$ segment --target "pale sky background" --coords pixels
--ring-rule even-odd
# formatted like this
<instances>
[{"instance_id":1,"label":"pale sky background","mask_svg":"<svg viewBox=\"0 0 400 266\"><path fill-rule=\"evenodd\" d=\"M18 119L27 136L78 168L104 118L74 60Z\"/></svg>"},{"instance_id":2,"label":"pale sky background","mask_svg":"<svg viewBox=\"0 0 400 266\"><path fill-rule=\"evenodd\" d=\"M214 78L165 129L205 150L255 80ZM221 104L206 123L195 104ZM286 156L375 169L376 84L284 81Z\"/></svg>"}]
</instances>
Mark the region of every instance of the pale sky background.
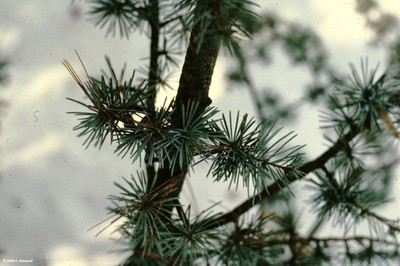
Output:
<instances>
[{"instance_id":1,"label":"pale sky background","mask_svg":"<svg viewBox=\"0 0 400 266\"><path fill-rule=\"evenodd\" d=\"M128 159L122 160L114 157L112 148L105 146L99 151L93 147L85 150L72 128L77 122L76 118L65 113L79 109L77 105L66 100L66 96L82 100L81 92L61 63L62 59L68 59L84 78L79 63L74 53L74 48L79 52L90 73L95 75L106 66L104 56L108 54L117 70L126 62L128 72L143 65L148 50L143 38L135 35L129 40L109 37L105 39L105 31L94 27L83 13L88 6L81 1L54 0L50 1L0 0L0 54L10 59L11 63L7 69L11 81L0 92L8 101L10 105L2 122L0 143L0 249L6 250L0 259L0 266L3 259L34 259L37 266L42 259L52 266L71 265L115 265L123 259L124 255L109 252L118 248L108 230L99 236L94 237L101 227L88 232L91 227L108 216L105 208L111 203L105 198L117 191L112 183L121 180L121 176L128 177L137 170ZM383 49L366 45L373 35L364 26L364 19L355 12L354 1L320 0L291 1L287 0L260 1L261 6L268 6L286 19L312 26L322 39L329 53L331 64L344 73L348 68L348 62L358 65L360 58L368 56L372 67L378 62L384 63L386 59ZM253 113L253 108L245 102L249 96L239 91L227 91L223 80L224 58L220 58L211 91L214 105L221 109ZM301 68L291 69L289 59L278 55L278 66L266 69L266 82L277 88L302 88L308 81ZM194 175L190 180L191 185L201 192L196 196L200 209L215 201L229 197L230 202L225 202L224 207L228 208L243 200L225 192L224 188ZM306 107L307 130L298 131L299 136L294 140L299 144L317 143L305 148L316 157L324 148L320 143L325 143L318 128L318 112L310 107ZM384 10L400 12L398 0L378 1ZM385 213L392 216L399 208L391 208ZM218 196L210 187L223 189ZM187 187L183 197L192 198ZM295 100L298 95L287 92ZM399 189L399 181L394 185Z\"/></svg>"}]
</instances>

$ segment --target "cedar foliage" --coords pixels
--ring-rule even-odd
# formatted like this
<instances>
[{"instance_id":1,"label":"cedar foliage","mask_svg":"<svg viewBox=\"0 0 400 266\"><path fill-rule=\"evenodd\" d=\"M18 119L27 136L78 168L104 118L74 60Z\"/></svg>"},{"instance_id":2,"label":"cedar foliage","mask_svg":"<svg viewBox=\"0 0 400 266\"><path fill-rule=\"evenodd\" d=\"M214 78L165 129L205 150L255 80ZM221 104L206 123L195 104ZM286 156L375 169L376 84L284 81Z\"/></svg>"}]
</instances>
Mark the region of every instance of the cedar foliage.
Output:
<instances>
[{"instance_id":1,"label":"cedar foliage","mask_svg":"<svg viewBox=\"0 0 400 266\"><path fill-rule=\"evenodd\" d=\"M256 3L249 0L91 0L90 17L96 26L107 29L107 33L129 39L138 28L148 36L150 48L145 82L135 78L135 71L125 80L125 69L118 75L107 57L108 73L99 78L92 77L86 70L86 81L82 81L68 61L62 61L87 98L86 102L70 99L88 110L72 112L80 121L75 128L85 140L83 145L101 147L108 137L115 146L116 155L142 163L142 168L122 183L115 182L121 194L110 196L112 205L109 209L114 218L111 223L119 221L119 232L129 254L122 265L318 265L338 263L353 264L400 261L398 240L400 224L394 217L383 217L378 208L387 204L397 162L393 159L394 151L388 147L399 139L398 127L400 78L393 65L381 73L377 68L370 68L367 60L362 60L360 69L351 65L349 77L343 77L333 71L321 42L312 31L299 25L285 22L275 14L258 12ZM251 66L255 60L268 62L271 57L269 47L279 43L295 64L307 65L315 79L306 92L306 98L325 107L321 114L321 127L327 131L329 146L320 156L310 160L302 152L303 144L296 143L295 134L280 127L277 117L290 118L290 106L285 106L273 95L260 91L252 80ZM183 186L193 166L201 163L208 167L208 177L217 182L227 182L230 189L247 188L249 198L226 213L214 212L214 205L199 213L193 213L190 205L184 206L179 197ZM255 119L247 114L220 113L209 98L209 89L218 55L221 49L229 52L233 64L227 76L231 83L247 89L253 98L258 115ZM292 200L299 191L292 188L300 183L309 193L308 204L313 207L315 220L309 233L305 235L299 227L300 216ZM179 67L181 54L185 56L176 97L162 106L156 106L156 97L161 88L168 85L168 75ZM340 233L329 236L320 234L320 229L329 222L341 227ZM371 234L360 234L358 228L367 224Z\"/></svg>"}]
</instances>

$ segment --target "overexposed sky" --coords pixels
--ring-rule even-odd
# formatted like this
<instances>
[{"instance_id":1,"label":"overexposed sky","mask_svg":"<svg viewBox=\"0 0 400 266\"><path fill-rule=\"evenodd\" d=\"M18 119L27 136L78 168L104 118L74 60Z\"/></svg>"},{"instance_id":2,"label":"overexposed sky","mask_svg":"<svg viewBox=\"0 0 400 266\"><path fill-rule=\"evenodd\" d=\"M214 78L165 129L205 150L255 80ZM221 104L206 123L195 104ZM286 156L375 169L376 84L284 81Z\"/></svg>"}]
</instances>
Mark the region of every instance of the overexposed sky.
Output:
<instances>
[{"instance_id":1,"label":"overexposed sky","mask_svg":"<svg viewBox=\"0 0 400 266\"><path fill-rule=\"evenodd\" d=\"M117 248L107 232L95 238L96 230L86 231L107 216L105 208L110 205L107 196L117 191L112 183L137 171L128 159L114 158L113 149L106 146L100 151L94 148L85 149L82 145L83 139L78 139L72 129L77 123L76 118L65 112L78 110L78 106L66 100L66 96L82 100L83 95L61 63L62 59L68 59L84 79L84 74L74 53L75 49L79 52L89 72L96 75L105 65L104 55L108 54L117 69L126 62L128 72L146 63L143 59L147 52L145 39L136 35L129 40L109 37L105 39L105 31L94 28L80 8L87 8L83 1L75 1L55 0L51 1L1 0L0 5L0 54L11 59L8 71L11 81L0 93L6 97L10 105L3 120L0 142L0 224L0 248L5 250L4 258L46 259L51 266L71 265L115 265L124 257L108 251ZM383 49L366 45L374 34L364 27L365 20L355 12L354 1L318 0L298 1L280 0L259 1L262 8L269 8L288 20L312 26L325 43L333 65L344 72L348 70L349 61L357 65L361 57L369 56L370 65L387 60ZM248 104L250 96L238 90L226 90L223 78L227 60L221 57L218 62L211 90L212 102L220 109L253 113L253 108ZM288 59L281 54L273 67L266 69L265 82L283 90L294 87L302 88L307 82L302 69L293 69ZM198 204L201 208L226 197L227 193L220 193L220 197L213 195L210 189L210 182L206 182L194 173L190 185L202 194L194 197L204 199ZM300 145L323 139L318 128L318 114L313 111L306 114L309 120L306 128L314 128L317 136L311 140L312 133L299 131L296 140ZM400 12L396 0L386 0L379 3L387 11ZM324 146L308 147L316 155ZM231 198L231 203L240 202L242 198ZM223 188L226 184L212 184L213 187ZM187 193L182 196L189 201L192 197ZM287 97L298 97L288 90ZM176 82L180 75L175 75ZM226 208L232 207L224 203Z\"/></svg>"}]
</instances>

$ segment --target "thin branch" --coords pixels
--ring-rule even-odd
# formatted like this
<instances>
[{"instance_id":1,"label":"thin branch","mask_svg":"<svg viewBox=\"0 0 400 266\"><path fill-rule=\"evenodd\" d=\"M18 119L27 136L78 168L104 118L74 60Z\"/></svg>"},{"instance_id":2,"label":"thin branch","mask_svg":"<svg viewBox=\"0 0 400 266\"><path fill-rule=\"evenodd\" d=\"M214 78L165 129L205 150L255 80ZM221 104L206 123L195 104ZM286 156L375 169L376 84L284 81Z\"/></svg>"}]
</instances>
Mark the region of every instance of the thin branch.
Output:
<instances>
[{"instance_id":1,"label":"thin branch","mask_svg":"<svg viewBox=\"0 0 400 266\"><path fill-rule=\"evenodd\" d=\"M242 214L246 212L253 207L264 200L269 198L275 195L282 190L282 186L279 182L275 182L269 186L257 195L246 200L231 211L220 216L217 222L210 225L213 227L221 226L228 223L236 221ZM355 127L351 127L349 132L341 138L336 141L336 143L325 152L317 158L302 165L298 170L305 176L309 173L313 171L322 167L325 163L336 155L343 147L343 143L348 143L360 133L360 130ZM298 180L302 180L290 175L286 177L288 183L292 183Z\"/></svg>"},{"instance_id":2,"label":"thin branch","mask_svg":"<svg viewBox=\"0 0 400 266\"><path fill-rule=\"evenodd\" d=\"M150 25L151 30L150 47L150 63L148 77L148 90L150 93L147 103L149 110L154 111L157 91L157 83L159 79L159 65L158 61L159 55L159 40L160 32L159 9L160 9L158 0L151 0L152 11L150 17L148 21ZM155 166L154 164L149 164L145 158L147 178L149 180L148 184L152 184L154 179L156 175ZM150 148L149 146L146 150L146 157L147 159Z\"/></svg>"},{"instance_id":3,"label":"thin branch","mask_svg":"<svg viewBox=\"0 0 400 266\"><path fill-rule=\"evenodd\" d=\"M353 205L356 206L361 212L373 217L379 221L385 224L389 229L393 231L400 232L400 227L395 226L390 219L384 217L356 203Z\"/></svg>"},{"instance_id":4,"label":"thin branch","mask_svg":"<svg viewBox=\"0 0 400 266\"><path fill-rule=\"evenodd\" d=\"M359 243L363 241L373 242L388 245L399 246L399 243L395 241L388 241L387 239L373 238L372 238L368 236L354 236L350 237L319 237L321 238L313 237L309 238L309 241L320 242L336 242L341 241L348 242L352 241L359 242Z\"/></svg>"},{"instance_id":5,"label":"thin branch","mask_svg":"<svg viewBox=\"0 0 400 266\"><path fill-rule=\"evenodd\" d=\"M170 23L176 20L180 20L182 19L182 15L181 15L174 17L170 19L160 22L160 28L162 28L169 24Z\"/></svg>"},{"instance_id":6,"label":"thin branch","mask_svg":"<svg viewBox=\"0 0 400 266\"><path fill-rule=\"evenodd\" d=\"M150 2L152 10L151 14L148 20L151 29L150 46L150 63L148 77L148 89L151 95L149 99L148 103L150 110L154 110L155 106L156 90L157 83L159 79L159 65L158 60L159 54L159 42L160 30L159 11L160 7L159 6L159 0L151 0Z\"/></svg>"},{"instance_id":7,"label":"thin branch","mask_svg":"<svg viewBox=\"0 0 400 266\"><path fill-rule=\"evenodd\" d=\"M322 242L326 243L331 242L351 242L353 241L358 243L362 243L363 241L395 246L399 246L399 243L395 241L388 241L387 239L373 238L367 236L363 236L357 235L359 236L343 237L312 237L308 238L298 237L294 238L294 241L303 245L307 245L311 242ZM289 245L292 240L286 239L277 238L273 239L262 240L258 239L256 244L269 246L278 245Z\"/></svg>"},{"instance_id":8,"label":"thin branch","mask_svg":"<svg viewBox=\"0 0 400 266\"><path fill-rule=\"evenodd\" d=\"M326 237L318 238L314 237L310 238L296 237L289 239L274 238L272 239L246 238L235 238L236 241L241 241L245 242L254 246L265 246L288 245L294 245L294 249L298 250L308 246L312 242L318 243L323 242L323 243L336 242L344 242L346 246L350 242L356 242L361 246L365 246L361 243L365 242L372 243L378 243L387 246L394 246L398 248L400 244L395 241L388 241L384 239L373 238L366 236L353 236L351 237ZM176 262L176 258L162 256L156 253L144 252L142 249L136 248L134 250L135 254L146 257L146 258L157 261L167 261L171 263ZM293 252L297 254L294 250Z\"/></svg>"},{"instance_id":9,"label":"thin branch","mask_svg":"<svg viewBox=\"0 0 400 266\"><path fill-rule=\"evenodd\" d=\"M135 248L133 251L135 252L133 253L139 256L137 257L143 256L141 257L145 257L153 261L167 261L171 263L175 263L176 261L175 259L166 257L155 253L147 252L146 252L139 248Z\"/></svg>"}]
</instances>

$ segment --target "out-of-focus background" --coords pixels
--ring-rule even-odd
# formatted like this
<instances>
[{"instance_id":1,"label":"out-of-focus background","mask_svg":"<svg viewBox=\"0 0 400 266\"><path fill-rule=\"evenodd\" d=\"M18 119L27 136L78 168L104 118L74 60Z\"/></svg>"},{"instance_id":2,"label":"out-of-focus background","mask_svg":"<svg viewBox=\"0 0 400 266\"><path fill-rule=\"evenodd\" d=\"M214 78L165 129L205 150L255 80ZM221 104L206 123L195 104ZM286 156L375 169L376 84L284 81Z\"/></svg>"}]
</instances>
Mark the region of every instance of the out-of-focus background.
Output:
<instances>
[{"instance_id":1,"label":"out-of-focus background","mask_svg":"<svg viewBox=\"0 0 400 266\"><path fill-rule=\"evenodd\" d=\"M106 207L110 205L107 196L116 192L113 182L136 172L136 167L127 158L123 160L114 156L112 147L104 146L100 151L94 148L85 149L72 129L77 123L76 118L65 113L77 110L78 106L65 98L83 99L83 95L61 63L63 59L69 60L83 79L84 75L74 51L78 51L90 73L95 75L106 67L104 56L109 55L115 68L120 69L126 62L128 72L143 66L148 50L146 39L139 31L128 40L110 36L105 37L105 31L94 27L87 14L89 4L84 1L55 0L51 1L1 0L0 5L0 57L10 60L6 70L8 82L0 88L0 95L8 104L1 118L0 145L0 251L0 265L4 259L33 259L35 265L116 265L125 255L111 251L121 248L113 241L112 228L95 237L104 224L87 231L93 226L108 217ZM288 20L303 23L313 28L321 38L327 48L332 65L345 72L350 61L358 64L361 58L368 56L370 64L387 61L384 47L369 44L375 34L365 26L365 20L355 9L355 1L333 1L305 0L300 2L285 0L260 1L261 9L268 8ZM224 56L218 62L211 91L214 105L220 109L254 113L248 94L239 90L228 90L224 81L225 66ZM271 85L284 89L296 87L301 88L307 81L300 68L292 69L289 59L282 54L277 56L275 66L265 69L265 78ZM228 199L223 206L227 208L243 199L233 192L216 195L215 184L205 181L195 173L189 183L201 193L193 197L188 186L184 197L190 199L196 196L197 204L203 207L222 198ZM324 149L322 135L318 128L318 114L311 107L307 114L306 130L298 132L297 144L317 143L316 148L312 145L306 148L316 156ZM382 9L400 17L398 0L379 1ZM288 90L288 97L298 97ZM177 83L179 76L178 72L175 77Z\"/></svg>"}]
</instances>

